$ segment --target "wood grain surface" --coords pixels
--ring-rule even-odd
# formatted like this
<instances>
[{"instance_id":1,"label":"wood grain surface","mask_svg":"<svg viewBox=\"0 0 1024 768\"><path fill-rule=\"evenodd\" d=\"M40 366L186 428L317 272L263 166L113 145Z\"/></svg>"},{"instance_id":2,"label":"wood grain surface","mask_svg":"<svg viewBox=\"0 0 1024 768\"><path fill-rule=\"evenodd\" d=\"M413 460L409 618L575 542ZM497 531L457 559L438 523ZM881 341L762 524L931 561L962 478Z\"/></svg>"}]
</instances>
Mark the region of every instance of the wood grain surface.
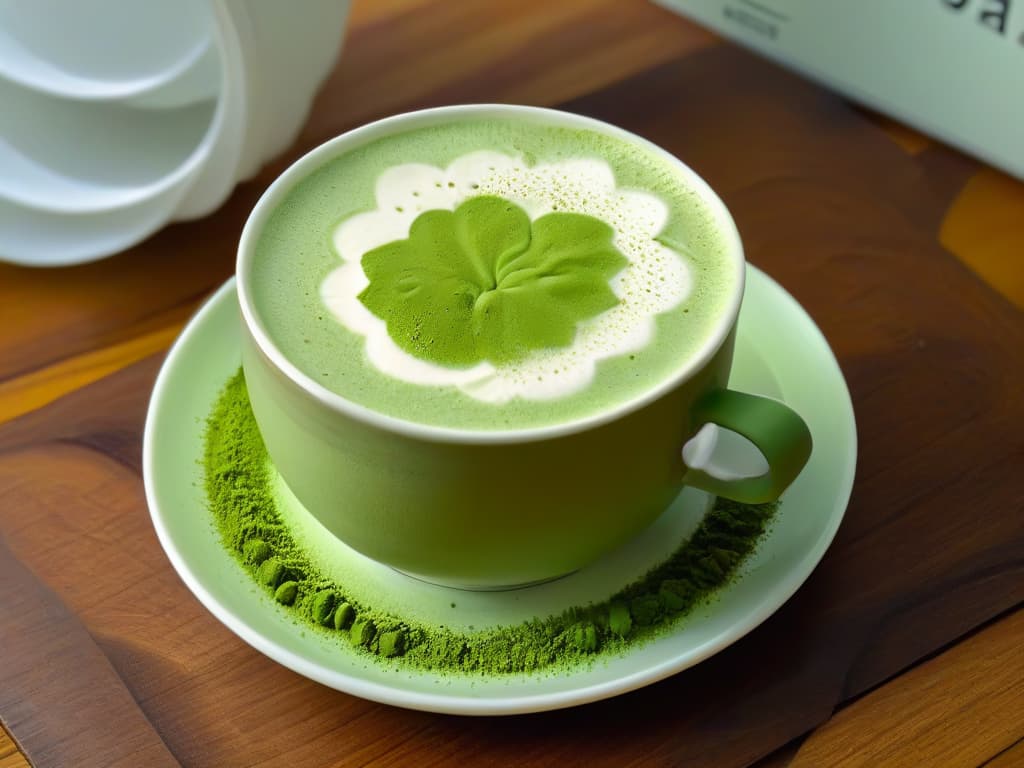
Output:
<instances>
[{"instance_id":1,"label":"wood grain surface","mask_svg":"<svg viewBox=\"0 0 1024 768\"><path fill-rule=\"evenodd\" d=\"M99 648L80 621L8 551L0 539L0 581L6 594L0 604L0 645L4 650L3 684L0 688L0 713L31 752L38 765L81 765L100 758L106 766L173 766L177 764ZM77 738L80 732L88 732L88 740Z\"/></svg>"},{"instance_id":2,"label":"wood grain surface","mask_svg":"<svg viewBox=\"0 0 1024 768\"><path fill-rule=\"evenodd\" d=\"M984 768L1019 768L1024 765L1024 740L1020 740L1010 747L994 756L983 764Z\"/></svg>"},{"instance_id":3,"label":"wood grain surface","mask_svg":"<svg viewBox=\"0 0 1024 768\"><path fill-rule=\"evenodd\" d=\"M1019 300L1024 260L1013 218L1024 204L1020 183L868 113L645 2L511 2L471 4L391 0L357 4L345 50L296 145L241 187L215 215L173 226L126 253L93 265L42 272L0 265L0 394L0 502L0 537L9 551L0 580L0 717L35 765L109 765L144 748L188 766L303 765L752 765L1020 765L1024 696L1020 695L1024 586L1024 395L1024 323ZM230 274L240 227L259 194L288 163L311 146L365 120L404 108L466 101L556 104L633 129L685 159L717 189L736 217L750 260L781 282L808 309L833 346L853 393L861 450L855 491L844 524L822 564L792 600L750 636L700 666L638 692L573 710L500 719L470 719L406 711L362 701L310 682L255 653L207 613L180 582L160 549L148 519L139 472L144 409L164 350L198 302Z\"/></svg>"},{"instance_id":4,"label":"wood grain surface","mask_svg":"<svg viewBox=\"0 0 1024 768\"><path fill-rule=\"evenodd\" d=\"M1003 716L1008 712L1020 714L1024 695L1024 654L1021 643L1024 634L1024 612L1018 611L850 705L812 734L789 764L790 768L853 768L861 766L894 765L916 766L925 765L967 768L983 765L990 756L999 755L1006 761L1015 745L1024 738L1024 718ZM962 730L948 727L955 718L971 724L972 736L966 739Z\"/></svg>"},{"instance_id":5,"label":"wood grain surface","mask_svg":"<svg viewBox=\"0 0 1024 768\"><path fill-rule=\"evenodd\" d=\"M26 768L30 765L27 760L19 749L18 746L8 732L0 724L0 768Z\"/></svg>"}]
</instances>

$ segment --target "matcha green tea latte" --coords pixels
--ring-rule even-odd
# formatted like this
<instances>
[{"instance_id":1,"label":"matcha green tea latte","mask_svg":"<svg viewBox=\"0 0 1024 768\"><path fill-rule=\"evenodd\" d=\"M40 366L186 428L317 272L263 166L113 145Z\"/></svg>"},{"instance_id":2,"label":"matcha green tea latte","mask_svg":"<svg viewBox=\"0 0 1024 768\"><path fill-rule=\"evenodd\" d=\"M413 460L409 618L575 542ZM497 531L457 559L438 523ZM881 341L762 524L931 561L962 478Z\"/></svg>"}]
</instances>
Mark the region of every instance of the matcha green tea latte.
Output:
<instances>
[{"instance_id":1,"label":"matcha green tea latte","mask_svg":"<svg viewBox=\"0 0 1024 768\"><path fill-rule=\"evenodd\" d=\"M249 281L259 321L284 356L309 378L352 402L407 421L467 430L527 429L577 421L629 402L666 382L694 357L714 332L737 290L738 272L713 207L675 162L637 141L587 128L560 125L505 113L501 118L461 118L381 136L330 159L286 191L258 234Z\"/></svg>"},{"instance_id":2,"label":"matcha green tea latte","mask_svg":"<svg viewBox=\"0 0 1024 768\"><path fill-rule=\"evenodd\" d=\"M204 472L208 502L223 543L254 582L302 624L314 627L339 643L339 652L353 652L413 669L474 674L520 673L565 668L590 661L605 653L618 653L681 625L690 611L714 598L715 592L735 578L741 564L754 550L775 512L776 505L744 505L719 499L688 540L662 564L600 603L565 608L563 612L508 626L467 629L430 625L388 609L389 600L365 585L339 583L321 571L280 514L276 473L269 461L249 405L245 382L241 371L228 382L208 418L205 434Z\"/></svg>"}]
</instances>

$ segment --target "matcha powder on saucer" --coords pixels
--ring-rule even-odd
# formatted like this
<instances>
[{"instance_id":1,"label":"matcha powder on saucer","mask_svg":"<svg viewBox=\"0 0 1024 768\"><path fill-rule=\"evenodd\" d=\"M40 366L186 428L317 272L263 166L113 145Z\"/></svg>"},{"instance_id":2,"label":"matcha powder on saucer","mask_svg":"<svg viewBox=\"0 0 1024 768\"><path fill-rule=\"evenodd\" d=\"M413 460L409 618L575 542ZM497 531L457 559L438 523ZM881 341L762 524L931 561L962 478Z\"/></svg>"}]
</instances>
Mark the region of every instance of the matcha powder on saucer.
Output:
<instances>
[{"instance_id":1,"label":"matcha powder on saucer","mask_svg":"<svg viewBox=\"0 0 1024 768\"><path fill-rule=\"evenodd\" d=\"M427 625L375 607L320 573L283 523L277 509L268 457L251 410L241 369L226 385L206 423L204 456L205 486L209 506L223 543L257 585L295 619L336 638L341 652L352 652L421 670L488 674L516 673L565 668L588 662L603 653L617 653L675 627L678 621L734 578L741 563L754 549L773 517L778 504L746 505L719 499L688 541L658 567L601 603L567 608L564 612L513 625L470 631L459 631L437 625Z\"/></svg>"}]
</instances>

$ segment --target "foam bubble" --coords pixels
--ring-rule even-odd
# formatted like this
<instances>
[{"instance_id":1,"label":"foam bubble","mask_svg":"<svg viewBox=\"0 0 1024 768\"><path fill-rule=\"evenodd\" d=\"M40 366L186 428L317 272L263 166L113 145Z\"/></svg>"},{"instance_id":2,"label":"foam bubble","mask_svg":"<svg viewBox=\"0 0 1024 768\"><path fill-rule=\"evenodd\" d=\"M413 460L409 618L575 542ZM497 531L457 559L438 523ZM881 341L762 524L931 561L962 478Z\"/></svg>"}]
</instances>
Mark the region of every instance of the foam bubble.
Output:
<instances>
[{"instance_id":1,"label":"foam bubble","mask_svg":"<svg viewBox=\"0 0 1024 768\"><path fill-rule=\"evenodd\" d=\"M460 156L446 168L415 162L389 167L378 178L375 190L377 209L348 218L335 229L332 242L342 262L322 283L321 298L332 314L349 330L366 338L367 360L384 374L418 385L450 385L481 401L498 404L517 398L532 400L553 400L585 389L593 379L598 361L641 350L653 340L655 315L678 306L692 291L691 271L684 256L655 240L668 221L668 207L659 197L644 191L617 188L612 168L598 158L579 158L529 165L523 158L485 149ZM416 358L398 347L388 334L384 321L371 313L357 298L369 282L361 266L362 255L382 245L408 237L411 224L424 210L454 210L463 200L480 195L495 195L517 202L533 220L553 211L583 213L604 221L614 229L613 242L629 263L609 284L621 303L601 314L580 323L573 343L569 347L535 351L522 360L497 366L484 362L469 368L450 368Z\"/></svg>"}]
</instances>

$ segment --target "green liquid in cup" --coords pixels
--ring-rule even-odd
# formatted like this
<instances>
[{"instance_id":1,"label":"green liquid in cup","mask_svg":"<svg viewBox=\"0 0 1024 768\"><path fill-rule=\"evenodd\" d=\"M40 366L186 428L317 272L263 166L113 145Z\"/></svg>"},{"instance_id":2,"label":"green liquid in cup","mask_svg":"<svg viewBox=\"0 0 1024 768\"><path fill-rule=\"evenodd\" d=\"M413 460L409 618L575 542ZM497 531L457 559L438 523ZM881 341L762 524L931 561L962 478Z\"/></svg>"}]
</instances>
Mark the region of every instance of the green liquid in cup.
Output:
<instances>
[{"instance_id":1,"label":"green liquid in cup","mask_svg":"<svg viewBox=\"0 0 1024 768\"><path fill-rule=\"evenodd\" d=\"M377 139L326 163L289 191L259 233L251 276L253 299L261 322L282 353L313 380L353 402L394 417L427 424L473 430L520 429L566 423L600 413L639 396L671 377L711 335L735 288L735 271L713 213L676 167L646 147L598 132L550 126L525 117L460 120ZM638 190L658 198L668 209L667 222L650 237L666 247L665 258L684 259L692 286L682 302L653 316L654 331L645 346L599 360L584 387L553 397L514 396L499 403L478 397L453 384L417 384L383 371L368 358L366 337L340 321L321 295L325 282L344 262L335 245L336 229L354 216L379 209L407 217L410 224L398 237L346 258L360 262L370 282L357 296L364 309L385 323L393 345L418 361L457 371L480 365L517 365L532 354L572 350L585 323L598 322L625 300L612 289L628 263L610 234L617 224L578 210L579 195L559 207L556 193L543 216L527 216L530 200L511 199L488 189L467 190L453 212L432 209L429 201L455 183L437 176L438 190L395 182L396 197L379 206L375 191L382 173L415 162L444 169L461 157L483 149L516 159L524 174L575 159L600 159L612 170L616 190Z\"/></svg>"}]
</instances>

